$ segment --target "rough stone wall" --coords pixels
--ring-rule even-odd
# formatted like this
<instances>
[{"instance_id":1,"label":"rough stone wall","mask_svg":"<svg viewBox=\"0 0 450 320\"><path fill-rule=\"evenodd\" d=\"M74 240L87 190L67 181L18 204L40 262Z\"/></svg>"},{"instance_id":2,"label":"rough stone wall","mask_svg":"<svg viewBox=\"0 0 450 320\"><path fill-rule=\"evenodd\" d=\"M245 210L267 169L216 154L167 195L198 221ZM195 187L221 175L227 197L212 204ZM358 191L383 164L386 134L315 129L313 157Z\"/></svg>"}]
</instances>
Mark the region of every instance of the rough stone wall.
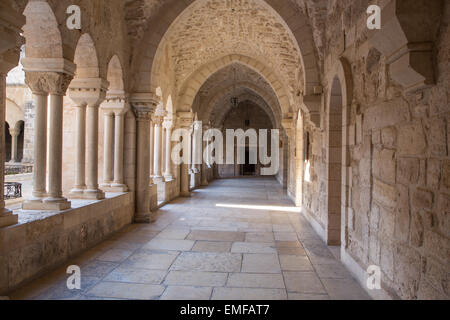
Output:
<instances>
[{"instance_id":1,"label":"rough stone wall","mask_svg":"<svg viewBox=\"0 0 450 320\"><path fill-rule=\"evenodd\" d=\"M450 119L449 92L450 26L450 5L446 3L439 39L436 44L437 85L413 94L407 94L390 78L386 58L368 44L365 23L364 5L354 6L355 1L333 1L329 5L326 33L324 87L326 97L332 84L325 81L333 77L332 70L342 52L351 66L354 89L354 100L349 111L349 175L350 180L349 207L344 243L346 252L365 270L369 265L381 266L383 288L393 296L408 299L449 298L450 231L450 188L449 125ZM327 223L327 167L326 136L328 119L326 109L328 102L324 99L322 109L322 128L305 127L311 133L311 182L305 182L303 198L305 211L324 227ZM342 43L343 29L346 33L345 44Z\"/></svg>"}]
</instances>

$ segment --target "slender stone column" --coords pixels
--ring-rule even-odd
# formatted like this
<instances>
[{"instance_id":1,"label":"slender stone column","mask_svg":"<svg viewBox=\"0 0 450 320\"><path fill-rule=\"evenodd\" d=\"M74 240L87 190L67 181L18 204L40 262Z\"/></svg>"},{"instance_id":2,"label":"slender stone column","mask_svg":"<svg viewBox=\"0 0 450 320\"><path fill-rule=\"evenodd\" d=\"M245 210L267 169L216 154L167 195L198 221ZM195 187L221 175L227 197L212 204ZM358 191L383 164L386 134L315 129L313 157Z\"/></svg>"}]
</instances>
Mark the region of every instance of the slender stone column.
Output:
<instances>
[{"instance_id":1,"label":"slender stone column","mask_svg":"<svg viewBox=\"0 0 450 320\"><path fill-rule=\"evenodd\" d=\"M150 137L149 135L150 141L150 173L151 183L153 180L154 171L153 168L154 148L154 126L153 121L150 121Z\"/></svg>"},{"instance_id":2,"label":"slender stone column","mask_svg":"<svg viewBox=\"0 0 450 320\"><path fill-rule=\"evenodd\" d=\"M42 200L46 194L46 183L47 145L47 122L48 94L46 93L34 92L35 109L34 134L34 156L33 179L33 189L32 194L33 198L29 201L38 200Z\"/></svg>"},{"instance_id":3,"label":"slender stone column","mask_svg":"<svg viewBox=\"0 0 450 320\"><path fill-rule=\"evenodd\" d=\"M123 172L124 162L124 117L127 111L128 110L115 110L115 136L114 143L115 141L114 159L114 182L112 185L113 188L117 188L122 190L123 192L127 191L127 187L124 183L124 170Z\"/></svg>"},{"instance_id":4,"label":"slender stone column","mask_svg":"<svg viewBox=\"0 0 450 320\"><path fill-rule=\"evenodd\" d=\"M71 79L64 74L60 74L54 88L50 88L49 126L48 153L49 158L48 161L48 189L47 198L44 199L44 203L49 204L58 210L63 210L71 208L71 204L62 194L62 158L63 136L63 96Z\"/></svg>"},{"instance_id":5,"label":"slender stone column","mask_svg":"<svg viewBox=\"0 0 450 320\"><path fill-rule=\"evenodd\" d=\"M130 101L136 116L137 124L137 140L136 163L136 202L135 223L149 223L155 221L155 218L150 209L150 152L149 148L150 144L149 137L150 123L151 115L157 104L157 97L150 93L142 93L132 95Z\"/></svg>"},{"instance_id":6,"label":"slender stone column","mask_svg":"<svg viewBox=\"0 0 450 320\"><path fill-rule=\"evenodd\" d=\"M172 169L171 161L172 143L171 139L172 135L172 131L173 123L171 120L167 120L164 122L165 134L165 146L166 144L165 150L166 154L165 155L165 168L164 177L166 181L170 181L173 180Z\"/></svg>"},{"instance_id":7,"label":"slender stone column","mask_svg":"<svg viewBox=\"0 0 450 320\"><path fill-rule=\"evenodd\" d=\"M205 157L203 157L201 167L201 185L203 186L207 186L209 185L208 181L207 170L208 168L206 160L205 162ZM205 141L203 141L202 155L206 154L208 146L208 143Z\"/></svg>"},{"instance_id":8,"label":"slender stone column","mask_svg":"<svg viewBox=\"0 0 450 320\"><path fill-rule=\"evenodd\" d=\"M154 183L158 183L162 181L161 162L161 149L162 125L162 119L158 117L154 119L154 138L155 136L154 143L154 175L153 179Z\"/></svg>"},{"instance_id":9,"label":"slender stone column","mask_svg":"<svg viewBox=\"0 0 450 320\"><path fill-rule=\"evenodd\" d=\"M11 136L11 163L17 163L18 161L18 137L20 133L20 129L15 128L11 128L10 127L9 132Z\"/></svg>"},{"instance_id":10,"label":"slender stone column","mask_svg":"<svg viewBox=\"0 0 450 320\"><path fill-rule=\"evenodd\" d=\"M99 189L98 178L98 138L99 106L98 102L87 106L87 133L86 137L87 141L87 189L85 190L85 194L87 198L94 199L104 199L105 197L104 193Z\"/></svg>"},{"instance_id":11,"label":"slender stone column","mask_svg":"<svg viewBox=\"0 0 450 320\"><path fill-rule=\"evenodd\" d=\"M71 196L79 195L83 194L83 193L86 188L85 178L86 156L86 106L87 105L83 104L76 107L76 144L75 183L74 187L70 193Z\"/></svg>"},{"instance_id":12,"label":"slender stone column","mask_svg":"<svg viewBox=\"0 0 450 320\"><path fill-rule=\"evenodd\" d=\"M104 122L105 120L104 129L104 173L103 182L102 186L106 187L110 187L113 181L113 159L114 155L113 142L114 118L114 114L111 110L106 110L104 116Z\"/></svg>"}]
</instances>

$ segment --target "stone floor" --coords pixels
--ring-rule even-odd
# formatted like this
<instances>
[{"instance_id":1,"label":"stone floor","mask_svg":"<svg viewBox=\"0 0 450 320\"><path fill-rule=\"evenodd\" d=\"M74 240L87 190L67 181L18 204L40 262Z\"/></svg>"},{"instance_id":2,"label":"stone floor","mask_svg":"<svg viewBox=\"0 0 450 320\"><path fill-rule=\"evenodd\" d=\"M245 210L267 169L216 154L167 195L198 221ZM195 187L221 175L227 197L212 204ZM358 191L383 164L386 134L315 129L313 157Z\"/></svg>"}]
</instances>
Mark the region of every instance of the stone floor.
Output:
<instances>
[{"instance_id":1,"label":"stone floor","mask_svg":"<svg viewBox=\"0 0 450 320\"><path fill-rule=\"evenodd\" d=\"M184 299L188 300L201 299L238 300L253 299L257 300L286 299L370 299L365 292L336 258L336 250L330 249L322 242L285 194L274 178L243 178L214 181L209 187L196 190L191 198L181 198L163 207L158 213L157 223L149 225L131 225L121 232L57 270L11 294L10 299ZM66 284L68 276L65 272L68 265L80 265L82 277L82 290L69 291Z\"/></svg>"}]
</instances>

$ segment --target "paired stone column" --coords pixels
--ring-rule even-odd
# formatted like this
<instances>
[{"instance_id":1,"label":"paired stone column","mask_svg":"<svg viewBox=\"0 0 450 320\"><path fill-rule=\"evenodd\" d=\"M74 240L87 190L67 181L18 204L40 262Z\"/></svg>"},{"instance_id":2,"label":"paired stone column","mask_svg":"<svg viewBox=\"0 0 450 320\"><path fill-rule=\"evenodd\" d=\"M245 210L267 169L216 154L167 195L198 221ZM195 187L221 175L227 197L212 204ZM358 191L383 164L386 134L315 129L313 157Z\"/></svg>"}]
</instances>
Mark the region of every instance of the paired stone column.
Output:
<instances>
[{"instance_id":1,"label":"paired stone column","mask_svg":"<svg viewBox=\"0 0 450 320\"><path fill-rule=\"evenodd\" d=\"M18 137L20 133L20 128L11 128L10 127L9 132L11 136L11 158L10 162L13 163L17 163L18 161Z\"/></svg>"},{"instance_id":2,"label":"paired stone column","mask_svg":"<svg viewBox=\"0 0 450 320\"><path fill-rule=\"evenodd\" d=\"M34 93L36 108L35 131L35 153L33 197L21 205L24 210L51 210L57 211L69 209L72 204L62 195L62 171L63 125L63 98L72 79L75 68L75 65L63 59L58 59L49 64L44 58L42 61L23 59L23 63L26 74L26 79L27 83ZM42 65L46 66L51 65L55 71L43 72L27 71L42 68ZM48 174L47 178L48 182L47 190L45 190L45 184L46 162L48 165ZM50 94L50 103L47 110L47 94ZM47 111L48 113L48 141L46 141L47 131Z\"/></svg>"},{"instance_id":3,"label":"paired stone column","mask_svg":"<svg viewBox=\"0 0 450 320\"><path fill-rule=\"evenodd\" d=\"M136 204L135 223L149 223L154 221L155 219L150 209L150 152L149 148L150 144L149 137L151 115L157 104L157 97L150 93L133 94L130 101L137 120L137 142L136 175Z\"/></svg>"},{"instance_id":4,"label":"paired stone column","mask_svg":"<svg viewBox=\"0 0 450 320\"><path fill-rule=\"evenodd\" d=\"M0 110L0 185L2 189L0 193L0 228L12 225L17 224L18 220L18 216L12 213L12 211L5 208L4 194L3 190L5 165L5 128L6 94L6 77L8 72L18 64L20 53L20 47L24 41L20 35L22 31L21 28L25 23L25 17L11 8L3 1L0 5L0 12L3 12L0 16L0 24L3 28L0 28ZM5 16L9 20L5 21Z\"/></svg>"},{"instance_id":5,"label":"paired stone column","mask_svg":"<svg viewBox=\"0 0 450 320\"><path fill-rule=\"evenodd\" d=\"M171 118L167 118L164 122L163 126L165 130L165 153L166 151L165 158L165 170L164 175L165 181L171 181L173 180L172 167L171 159L172 145L172 140L171 142L172 134L173 122Z\"/></svg>"},{"instance_id":6,"label":"paired stone column","mask_svg":"<svg viewBox=\"0 0 450 320\"><path fill-rule=\"evenodd\" d=\"M77 104L76 111L76 142L75 185L68 197L74 199L90 199L99 200L104 199L105 196L103 191L99 189L98 178L98 143L99 139L98 135L99 119L99 105L105 99L108 82L100 78L87 78L83 79L74 79L71 84L69 90L69 97Z\"/></svg>"},{"instance_id":7,"label":"paired stone column","mask_svg":"<svg viewBox=\"0 0 450 320\"><path fill-rule=\"evenodd\" d=\"M124 184L124 150L125 122L125 116L129 109L128 99L123 91L122 93L108 96L102 106L105 118L104 155L105 162L104 173L104 181L102 185L102 190L109 192L127 192L129 187Z\"/></svg>"}]
</instances>

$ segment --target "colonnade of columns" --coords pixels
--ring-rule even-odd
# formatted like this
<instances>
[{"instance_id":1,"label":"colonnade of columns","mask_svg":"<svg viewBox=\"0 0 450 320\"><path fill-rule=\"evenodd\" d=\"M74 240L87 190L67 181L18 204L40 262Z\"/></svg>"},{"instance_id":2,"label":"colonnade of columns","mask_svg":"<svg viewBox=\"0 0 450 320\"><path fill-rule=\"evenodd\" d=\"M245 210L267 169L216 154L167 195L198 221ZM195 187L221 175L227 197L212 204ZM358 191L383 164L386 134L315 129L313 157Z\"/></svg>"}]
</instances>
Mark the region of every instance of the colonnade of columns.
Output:
<instances>
[{"instance_id":1,"label":"colonnade of columns","mask_svg":"<svg viewBox=\"0 0 450 320\"><path fill-rule=\"evenodd\" d=\"M99 111L100 105L105 98L107 88L109 84L104 80L99 78L94 78L90 79L77 79L73 80L69 89L69 97L77 104L76 111L76 135L75 180L74 186L69 195L71 199L95 199L97 200L104 199L105 195L103 191L99 189L98 176L98 145L99 139L98 135L99 119Z\"/></svg>"}]
</instances>

